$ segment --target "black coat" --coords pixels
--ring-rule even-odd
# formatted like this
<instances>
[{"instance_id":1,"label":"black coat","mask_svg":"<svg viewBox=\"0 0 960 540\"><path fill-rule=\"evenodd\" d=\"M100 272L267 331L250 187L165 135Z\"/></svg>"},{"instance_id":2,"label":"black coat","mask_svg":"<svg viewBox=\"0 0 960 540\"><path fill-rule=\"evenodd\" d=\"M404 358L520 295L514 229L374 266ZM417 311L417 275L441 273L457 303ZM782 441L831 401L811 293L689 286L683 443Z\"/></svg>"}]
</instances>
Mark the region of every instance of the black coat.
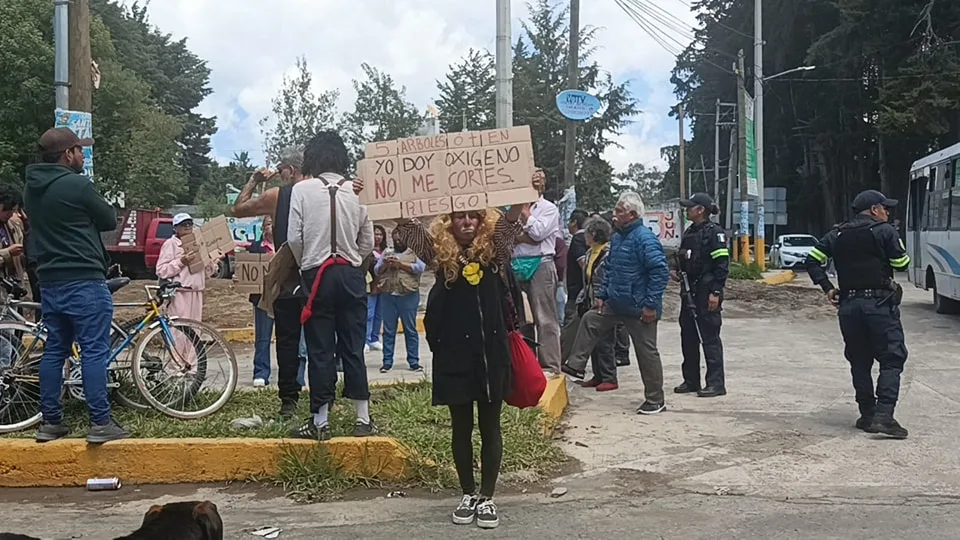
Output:
<instances>
[{"instance_id":1,"label":"black coat","mask_svg":"<svg viewBox=\"0 0 960 540\"><path fill-rule=\"evenodd\" d=\"M504 400L510 393L512 368L506 314L510 308L506 302L508 287L499 273L492 266L482 267L484 274L478 285L471 285L461 276L447 288L441 272L428 297L424 322L427 341L433 353L433 405L453 405Z\"/></svg>"}]
</instances>

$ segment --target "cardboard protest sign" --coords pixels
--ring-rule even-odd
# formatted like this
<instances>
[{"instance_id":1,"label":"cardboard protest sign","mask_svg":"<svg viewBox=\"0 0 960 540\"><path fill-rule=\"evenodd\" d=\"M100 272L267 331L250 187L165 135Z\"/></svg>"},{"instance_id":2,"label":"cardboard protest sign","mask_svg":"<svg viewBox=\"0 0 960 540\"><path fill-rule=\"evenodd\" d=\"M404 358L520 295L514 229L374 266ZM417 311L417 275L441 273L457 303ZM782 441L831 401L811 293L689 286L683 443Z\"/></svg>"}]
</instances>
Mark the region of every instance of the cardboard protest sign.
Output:
<instances>
[{"instance_id":1,"label":"cardboard protest sign","mask_svg":"<svg viewBox=\"0 0 960 540\"><path fill-rule=\"evenodd\" d=\"M225 216L222 215L207 221L201 228L195 228L193 232L181 236L182 245L188 264L191 273L198 273L203 272L204 268L212 264L225 254L234 251L235 247L233 236Z\"/></svg>"},{"instance_id":2,"label":"cardboard protest sign","mask_svg":"<svg viewBox=\"0 0 960 540\"><path fill-rule=\"evenodd\" d=\"M263 294L264 278L274 254L240 253L235 254L235 261L234 286L236 291L247 294Z\"/></svg>"},{"instance_id":3,"label":"cardboard protest sign","mask_svg":"<svg viewBox=\"0 0 960 540\"><path fill-rule=\"evenodd\" d=\"M534 156L529 126L406 138L367 144L364 160L358 162L358 175L365 181L365 188L359 198L367 206L370 219L375 220L431 216L458 211L474 210L536 201L540 197L530 184L534 169Z\"/></svg>"}]
</instances>

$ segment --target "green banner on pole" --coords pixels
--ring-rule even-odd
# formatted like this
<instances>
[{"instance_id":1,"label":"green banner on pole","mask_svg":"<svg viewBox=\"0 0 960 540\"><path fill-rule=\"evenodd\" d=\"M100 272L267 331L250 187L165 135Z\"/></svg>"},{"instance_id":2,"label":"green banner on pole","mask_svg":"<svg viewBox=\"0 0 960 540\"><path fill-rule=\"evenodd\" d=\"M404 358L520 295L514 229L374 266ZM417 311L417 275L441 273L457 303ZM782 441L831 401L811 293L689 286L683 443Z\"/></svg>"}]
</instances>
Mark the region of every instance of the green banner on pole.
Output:
<instances>
[{"instance_id":1,"label":"green banner on pole","mask_svg":"<svg viewBox=\"0 0 960 540\"><path fill-rule=\"evenodd\" d=\"M755 134L755 123L754 100L750 97L746 96L745 101L746 133L746 143L747 161L746 170L748 195L754 197L759 196L758 185L757 160Z\"/></svg>"}]
</instances>

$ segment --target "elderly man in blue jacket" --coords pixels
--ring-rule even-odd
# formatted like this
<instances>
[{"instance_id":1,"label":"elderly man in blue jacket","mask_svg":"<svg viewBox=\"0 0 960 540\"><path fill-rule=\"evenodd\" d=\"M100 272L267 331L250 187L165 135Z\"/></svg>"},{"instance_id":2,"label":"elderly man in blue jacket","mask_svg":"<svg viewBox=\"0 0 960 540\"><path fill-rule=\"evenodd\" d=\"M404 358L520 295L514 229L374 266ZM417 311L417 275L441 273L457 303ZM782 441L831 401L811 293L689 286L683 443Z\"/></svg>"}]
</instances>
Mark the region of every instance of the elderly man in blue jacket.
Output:
<instances>
[{"instance_id":1,"label":"elderly man in blue jacket","mask_svg":"<svg viewBox=\"0 0 960 540\"><path fill-rule=\"evenodd\" d=\"M631 337L635 348L645 392L645 402L637 408L637 413L651 415L665 410L662 365L657 346L657 325L662 313L662 300L669 278L669 268L663 248L657 237L643 224L644 203L636 192L623 192L613 212L618 230L612 236L605 277L598 299L592 310L584 315L570 356L562 368L563 372L577 379L583 379L588 357L600 339L608 334L618 322L623 323Z\"/></svg>"}]
</instances>

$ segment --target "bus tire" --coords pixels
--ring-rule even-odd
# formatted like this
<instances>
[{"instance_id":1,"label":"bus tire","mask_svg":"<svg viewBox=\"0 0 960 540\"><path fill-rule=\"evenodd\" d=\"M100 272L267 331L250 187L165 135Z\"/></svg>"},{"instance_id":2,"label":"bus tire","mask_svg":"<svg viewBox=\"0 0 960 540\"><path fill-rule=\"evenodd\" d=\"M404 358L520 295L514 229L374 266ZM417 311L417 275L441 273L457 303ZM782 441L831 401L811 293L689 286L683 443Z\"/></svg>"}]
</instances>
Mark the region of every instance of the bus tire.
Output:
<instances>
[{"instance_id":1,"label":"bus tire","mask_svg":"<svg viewBox=\"0 0 960 540\"><path fill-rule=\"evenodd\" d=\"M960 313L960 302L939 294L937 288L935 279L934 278L932 285L934 306L937 314L956 314Z\"/></svg>"}]
</instances>

